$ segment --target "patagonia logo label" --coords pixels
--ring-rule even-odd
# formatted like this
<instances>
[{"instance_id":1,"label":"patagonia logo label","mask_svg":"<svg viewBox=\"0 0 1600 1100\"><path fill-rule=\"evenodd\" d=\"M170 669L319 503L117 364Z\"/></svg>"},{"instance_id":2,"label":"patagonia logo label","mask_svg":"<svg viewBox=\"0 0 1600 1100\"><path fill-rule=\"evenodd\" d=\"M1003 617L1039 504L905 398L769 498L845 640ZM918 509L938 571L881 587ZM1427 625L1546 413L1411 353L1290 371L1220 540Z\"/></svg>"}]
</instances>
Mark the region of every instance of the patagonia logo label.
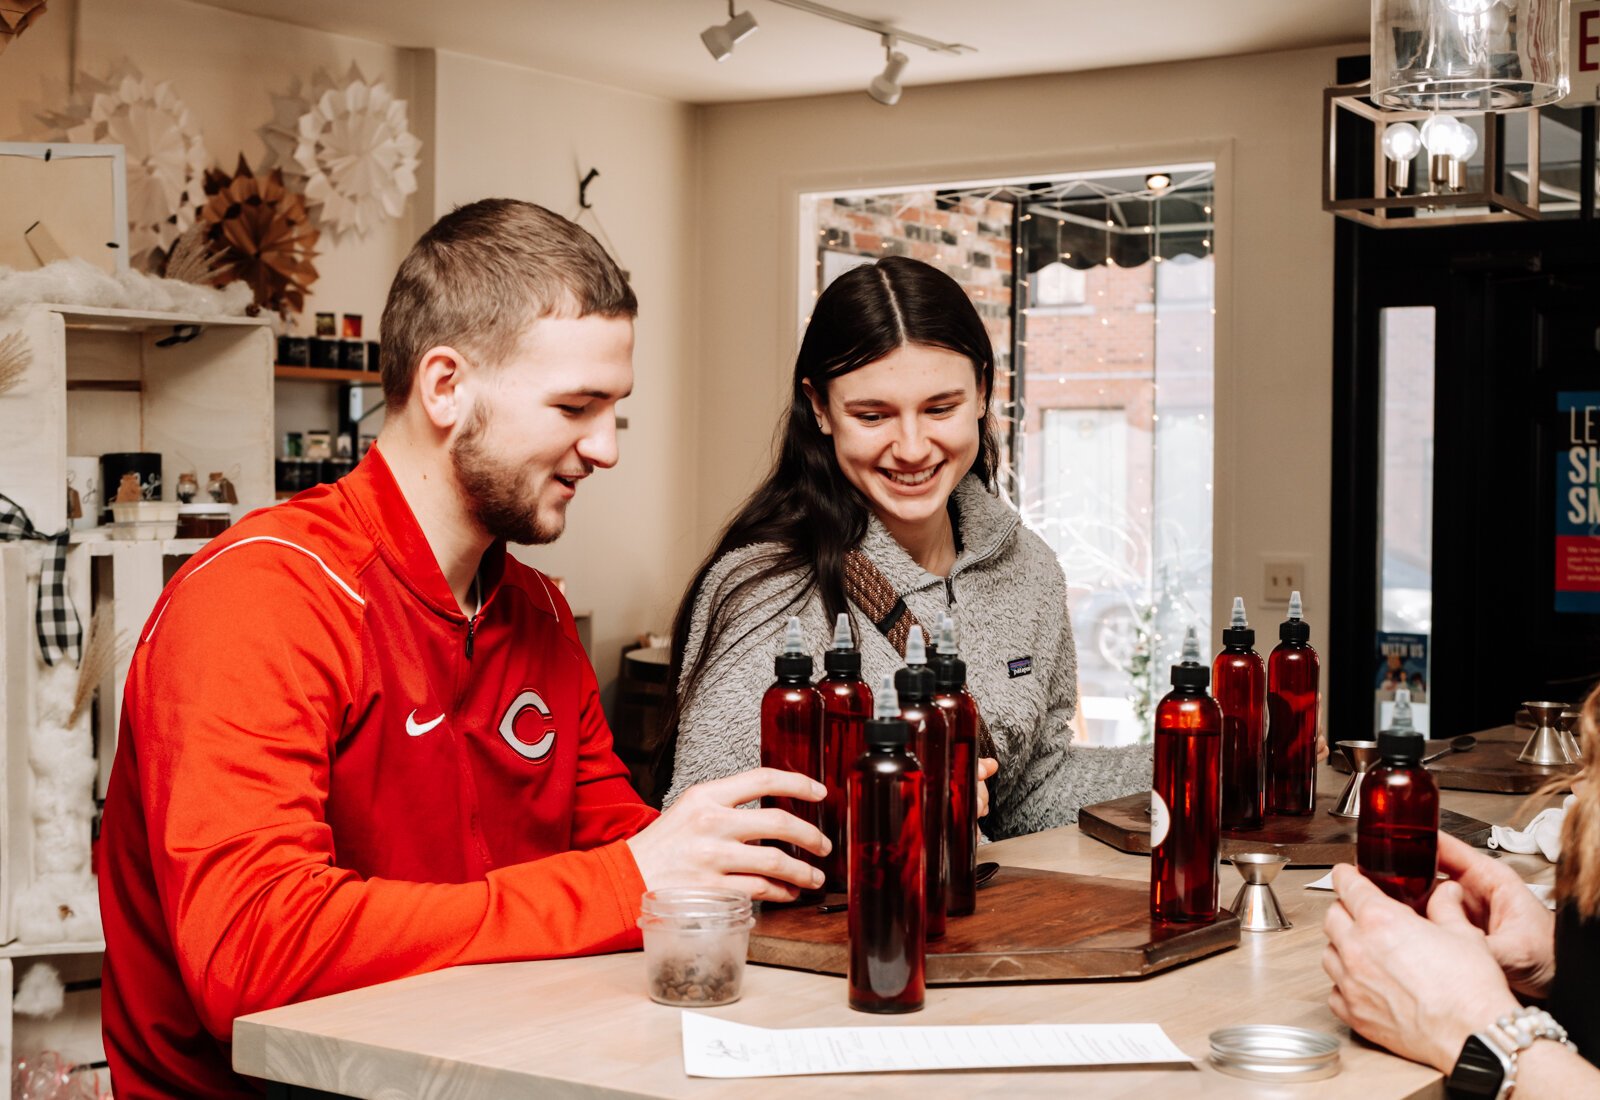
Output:
<instances>
[{"instance_id":1,"label":"patagonia logo label","mask_svg":"<svg viewBox=\"0 0 1600 1100\"><path fill-rule=\"evenodd\" d=\"M1009 677L1014 679L1023 676L1031 675L1033 670L1033 664L1031 656L1024 656L1008 660L1006 665Z\"/></svg>"}]
</instances>

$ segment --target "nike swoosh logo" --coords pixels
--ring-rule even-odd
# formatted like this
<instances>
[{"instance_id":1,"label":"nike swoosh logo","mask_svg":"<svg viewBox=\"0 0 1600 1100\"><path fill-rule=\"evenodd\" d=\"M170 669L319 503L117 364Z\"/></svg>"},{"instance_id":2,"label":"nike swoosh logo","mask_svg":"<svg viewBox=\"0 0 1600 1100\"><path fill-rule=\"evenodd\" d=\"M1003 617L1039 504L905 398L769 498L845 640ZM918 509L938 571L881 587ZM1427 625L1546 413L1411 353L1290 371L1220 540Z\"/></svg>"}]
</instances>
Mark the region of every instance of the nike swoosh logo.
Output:
<instances>
[{"instance_id":1,"label":"nike swoosh logo","mask_svg":"<svg viewBox=\"0 0 1600 1100\"><path fill-rule=\"evenodd\" d=\"M435 728L442 722L444 717L442 713L428 722L420 723L416 722L416 711L413 710L406 720L406 730L409 736L417 737L427 733Z\"/></svg>"}]
</instances>

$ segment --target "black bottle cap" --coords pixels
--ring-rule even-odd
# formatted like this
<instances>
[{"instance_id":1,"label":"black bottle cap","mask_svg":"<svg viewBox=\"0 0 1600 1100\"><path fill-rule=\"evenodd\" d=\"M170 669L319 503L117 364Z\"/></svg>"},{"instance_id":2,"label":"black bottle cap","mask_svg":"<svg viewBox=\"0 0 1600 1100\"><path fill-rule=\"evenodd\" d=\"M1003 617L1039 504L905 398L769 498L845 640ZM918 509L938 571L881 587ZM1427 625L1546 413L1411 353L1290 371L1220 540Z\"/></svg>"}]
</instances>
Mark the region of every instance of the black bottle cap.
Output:
<instances>
[{"instance_id":1,"label":"black bottle cap","mask_svg":"<svg viewBox=\"0 0 1600 1100\"><path fill-rule=\"evenodd\" d=\"M1256 634L1253 628L1230 628L1223 629L1222 636L1224 645L1228 647L1234 647L1247 649L1253 647L1256 639Z\"/></svg>"},{"instance_id":2,"label":"black bottle cap","mask_svg":"<svg viewBox=\"0 0 1600 1100\"><path fill-rule=\"evenodd\" d=\"M1279 633L1281 641L1302 644L1309 642L1310 634L1309 624L1302 619L1296 618L1290 618L1280 624Z\"/></svg>"},{"instance_id":3,"label":"black bottle cap","mask_svg":"<svg viewBox=\"0 0 1600 1100\"><path fill-rule=\"evenodd\" d=\"M1210 684L1210 669L1203 664L1184 662L1171 666L1171 683L1175 686L1190 687L1203 689Z\"/></svg>"},{"instance_id":4,"label":"black bottle cap","mask_svg":"<svg viewBox=\"0 0 1600 1100\"><path fill-rule=\"evenodd\" d=\"M872 718L865 723L864 740L869 747L897 747L904 746L909 742L910 732L908 723L898 718Z\"/></svg>"},{"instance_id":5,"label":"black bottle cap","mask_svg":"<svg viewBox=\"0 0 1600 1100\"><path fill-rule=\"evenodd\" d=\"M894 675L894 685L903 705L912 702L930 700L936 690L936 682L934 672L925 664L902 666Z\"/></svg>"},{"instance_id":6,"label":"black bottle cap","mask_svg":"<svg viewBox=\"0 0 1600 1100\"><path fill-rule=\"evenodd\" d=\"M934 673L936 691L942 693L958 693L967 683L967 665L959 657L951 655L936 655L931 664Z\"/></svg>"},{"instance_id":7,"label":"black bottle cap","mask_svg":"<svg viewBox=\"0 0 1600 1100\"><path fill-rule=\"evenodd\" d=\"M853 649L842 650L830 648L824 652L824 671L829 674L842 674L859 678L861 668L861 658L859 650Z\"/></svg>"},{"instance_id":8,"label":"black bottle cap","mask_svg":"<svg viewBox=\"0 0 1600 1100\"><path fill-rule=\"evenodd\" d=\"M779 654L774 661L775 673L779 680L786 683L810 683L814 665L812 657L806 654Z\"/></svg>"},{"instance_id":9,"label":"black bottle cap","mask_svg":"<svg viewBox=\"0 0 1600 1100\"><path fill-rule=\"evenodd\" d=\"M1380 755L1384 762L1407 763L1418 763L1424 754L1426 740L1419 731L1391 729L1378 732L1378 744Z\"/></svg>"}]
</instances>

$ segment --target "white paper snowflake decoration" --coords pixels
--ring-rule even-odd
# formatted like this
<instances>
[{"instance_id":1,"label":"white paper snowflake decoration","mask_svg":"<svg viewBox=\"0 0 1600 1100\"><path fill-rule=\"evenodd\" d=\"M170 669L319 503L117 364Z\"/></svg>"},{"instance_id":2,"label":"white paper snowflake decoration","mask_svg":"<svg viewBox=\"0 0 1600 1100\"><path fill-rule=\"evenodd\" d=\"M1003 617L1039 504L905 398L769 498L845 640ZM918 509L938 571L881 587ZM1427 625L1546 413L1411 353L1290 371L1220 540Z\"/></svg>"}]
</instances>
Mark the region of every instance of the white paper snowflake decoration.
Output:
<instances>
[{"instance_id":1,"label":"white paper snowflake decoration","mask_svg":"<svg viewBox=\"0 0 1600 1100\"><path fill-rule=\"evenodd\" d=\"M195 209L203 200L203 175L209 159L204 142L183 100L173 92L170 82L150 83L131 62L123 61L104 82L80 72L76 93L64 110L41 112L38 118L56 131L54 139L77 143L118 144L125 146L130 262L145 271L194 221Z\"/></svg>"},{"instance_id":2,"label":"white paper snowflake decoration","mask_svg":"<svg viewBox=\"0 0 1600 1100\"><path fill-rule=\"evenodd\" d=\"M323 71L317 74L308 90L302 92L298 80L288 96L274 96L276 118L260 131L269 151L264 168L281 167L286 182L303 190L318 225L337 240L349 235L364 236L382 219L400 217L407 196L415 192L420 140L410 132L406 100L396 99L382 80L368 82L354 63L340 84Z\"/></svg>"}]
</instances>

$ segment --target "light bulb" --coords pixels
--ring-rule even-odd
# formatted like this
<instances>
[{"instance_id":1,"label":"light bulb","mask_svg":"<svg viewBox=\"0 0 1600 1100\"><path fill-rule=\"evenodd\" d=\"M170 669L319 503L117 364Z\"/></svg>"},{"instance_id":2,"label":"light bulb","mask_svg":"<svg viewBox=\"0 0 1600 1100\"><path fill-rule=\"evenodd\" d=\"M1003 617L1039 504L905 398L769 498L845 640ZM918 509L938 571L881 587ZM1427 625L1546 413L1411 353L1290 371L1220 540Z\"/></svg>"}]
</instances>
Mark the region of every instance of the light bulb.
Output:
<instances>
[{"instance_id":1,"label":"light bulb","mask_svg":"<svg viewBox=\"0 0 1600 1100\"><path fill-rule=\"evenodd\" d=\"M1423 142L1421 134L1412 123L1403 122L1387 126L1382 139L1383 152L1389 160L1399 162L1412 160L1422 148Z\"/></svg>"},{"instance_id":2,"label":"light bulb","mask_svg":"<svg viewBox=\"0 0 1600 1100\"><path fill-rule=\"evenodd\" d=\"M1497 0L1443 0L1446 8L1457 15L1474 16L1481 15L1494 6Z\"/></svg>"},{"instance_id":3,"label":"light bulb","mask_svg":"<svg viewBox=\"0 0 1600 1100\"><path fill-rule=\"evenodd\" d=\"M1432 156L1452 156L1460 140L1458 135L1461 125L1453 116L1434 114L1421 126L1420 135L1424 145Z\"/></svg>"},{"instance_id":4,"label":"light bulb","mask_svg":"<svg viewBox=\"0 0 1600 1100\"><path fill-rule=\"evenodd\" d=\"M1479 147L1479 138L1477 132L1470 125L1462 124L1460 128L1460 140L1456 151L1454 155L1457 160L1464 162L1470 160L1475 154Z\"/></svg>"}]
</instances>

